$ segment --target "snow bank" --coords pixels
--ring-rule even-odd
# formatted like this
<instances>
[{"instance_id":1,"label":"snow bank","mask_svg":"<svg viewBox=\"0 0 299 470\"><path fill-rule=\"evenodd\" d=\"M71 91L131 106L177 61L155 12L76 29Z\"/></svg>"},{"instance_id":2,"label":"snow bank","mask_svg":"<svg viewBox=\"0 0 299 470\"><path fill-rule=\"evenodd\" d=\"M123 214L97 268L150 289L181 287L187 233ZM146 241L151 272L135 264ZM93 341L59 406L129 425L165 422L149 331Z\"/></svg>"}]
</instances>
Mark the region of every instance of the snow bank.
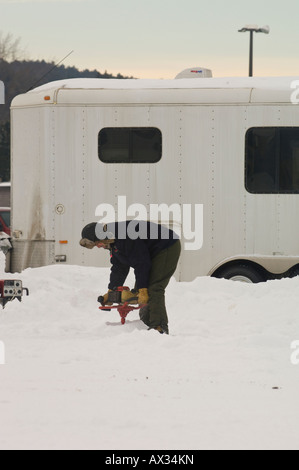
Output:
<instances>
[{"instance_id":1,"label":"snow bank","mask_svg":"<svg viewBox=\"0 0 299 470\"><path fill-rule=\"evenodd\" d=\"M146 330L135 311L129 314L126 325L121 326L117 312L102 312L98 309L97 296L106 290L109 270L72 266L52 266L38 269L28 269L18 276L30 291L30 296L8 304L0 314L0 339L5 345L6 365L0 366L0 414L3 425L0 431L0 449L292 449L298 449L298 411L299 367L291 363L291 343L299 337L299 278L251 285L202 277L191 283L178 283L173 279L168 290L167 302L170 320L170 337ZM128 285L134 285L131 275Z\"/></svg>"}]
</instances>

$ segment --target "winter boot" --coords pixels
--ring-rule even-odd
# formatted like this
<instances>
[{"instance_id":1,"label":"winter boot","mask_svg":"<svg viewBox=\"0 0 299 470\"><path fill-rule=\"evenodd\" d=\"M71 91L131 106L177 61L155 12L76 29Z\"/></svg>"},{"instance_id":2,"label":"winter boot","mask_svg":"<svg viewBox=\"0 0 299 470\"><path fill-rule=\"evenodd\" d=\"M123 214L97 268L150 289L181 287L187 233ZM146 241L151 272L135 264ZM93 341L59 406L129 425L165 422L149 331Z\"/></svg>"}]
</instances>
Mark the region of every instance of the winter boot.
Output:
<instances>
[{"instance_id":1,"label":"winter boot","mask_svg":"<svg viewBox=\"0 0 299 470\"><path fill-rule=\"evenodd\" d=\"M153 329L157 331L161 334L165 334L169 335L169 331L168 326L156 326L158 327L153 327L148 329L151 330Z\"/></svg>"}]
</instances>

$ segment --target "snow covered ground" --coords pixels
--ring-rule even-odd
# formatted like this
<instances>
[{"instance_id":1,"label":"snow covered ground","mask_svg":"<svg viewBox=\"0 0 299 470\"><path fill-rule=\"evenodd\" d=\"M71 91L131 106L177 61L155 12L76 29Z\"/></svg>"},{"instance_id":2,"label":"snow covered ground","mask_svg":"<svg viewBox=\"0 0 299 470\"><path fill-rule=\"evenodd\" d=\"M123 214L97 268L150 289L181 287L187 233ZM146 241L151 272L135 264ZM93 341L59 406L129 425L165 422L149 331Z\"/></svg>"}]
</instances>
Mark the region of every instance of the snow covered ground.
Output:
<instances>
[{"instance_id":1,"label":"snow covered ground","mask_svg":"<svg viewBox=\"0 0 299 470\"><path fill-rule=\"evenodd\" d=\"M117 312L98 311L97 296L105 291L110 270L72 266L52 266L38 269L28 269L20 275L1 275L7 278L20 278L31 293L20 304L16 299L0 312L0 340L5 344L6 364L0 366L0 449L169 449L299 449L299 366L291 363L291 343L299 338L299 278L251 285L202 277L191 283L178 283L173 279L168 289L167 301L170 320L170 336L160 335L154 331L147 331L134 312L129 314L126 325L121 326Z\"/></svg>"}]
</instances>

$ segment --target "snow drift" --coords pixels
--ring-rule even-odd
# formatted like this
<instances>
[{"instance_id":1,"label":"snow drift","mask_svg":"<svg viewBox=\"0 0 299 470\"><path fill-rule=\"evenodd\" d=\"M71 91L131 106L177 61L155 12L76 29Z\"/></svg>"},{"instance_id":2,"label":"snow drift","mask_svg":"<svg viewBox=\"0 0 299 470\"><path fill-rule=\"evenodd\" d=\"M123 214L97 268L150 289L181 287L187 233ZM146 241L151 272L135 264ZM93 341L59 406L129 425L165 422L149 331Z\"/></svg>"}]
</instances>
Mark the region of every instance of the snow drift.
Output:
<instances>
[{"instance_id":1,"label":"snow drift","mask_svg":"<svg viewBox=\"0 0 299 470\"><path fill-rule=\"evenodd\" d=\"M299 449L298 417L299 366L291 362L291 344L299 338L299 278L252 285L209 278L199 278L191 283L177 283L173 278L166 294L170 323L170 337L146 330L135 311L129 314L126 324L122 327L117 311L103 312L98 309L97 296L106 290L110 270L73 266L52 266L36 269L28 269L20 275L1 275L5 278L20 278L31 293L20 303L15 300L0 312L0 341L5 345L6 365L0 365L0 449L182 449ZM126 284L133 286L132 274Z\"/></svg>"}]
</instances>

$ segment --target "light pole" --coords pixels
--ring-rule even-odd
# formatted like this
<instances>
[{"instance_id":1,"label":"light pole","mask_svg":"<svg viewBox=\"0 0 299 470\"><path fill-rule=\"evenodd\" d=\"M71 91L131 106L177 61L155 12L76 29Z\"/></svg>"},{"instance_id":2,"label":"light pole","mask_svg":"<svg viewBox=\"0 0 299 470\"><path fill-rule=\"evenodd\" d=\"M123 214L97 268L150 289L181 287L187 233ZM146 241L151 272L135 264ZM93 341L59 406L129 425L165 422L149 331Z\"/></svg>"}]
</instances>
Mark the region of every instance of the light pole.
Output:
<instances>
[{"instance_id":1,"label":"light pole","mask_svg":"<svg viewBox=\"0 0 299 470\"><path fill-rule=\"evenodd\" d=\"M253 34L254 32L258 33L262 33L269 34L270 30L269 26L265 26L261 28L256 25L246 25L246 26L239 30L237 31L240 32L248 32L250 33L250 37L249 58L249 77L253 77Z\"/></svg>"}]
</instances>

